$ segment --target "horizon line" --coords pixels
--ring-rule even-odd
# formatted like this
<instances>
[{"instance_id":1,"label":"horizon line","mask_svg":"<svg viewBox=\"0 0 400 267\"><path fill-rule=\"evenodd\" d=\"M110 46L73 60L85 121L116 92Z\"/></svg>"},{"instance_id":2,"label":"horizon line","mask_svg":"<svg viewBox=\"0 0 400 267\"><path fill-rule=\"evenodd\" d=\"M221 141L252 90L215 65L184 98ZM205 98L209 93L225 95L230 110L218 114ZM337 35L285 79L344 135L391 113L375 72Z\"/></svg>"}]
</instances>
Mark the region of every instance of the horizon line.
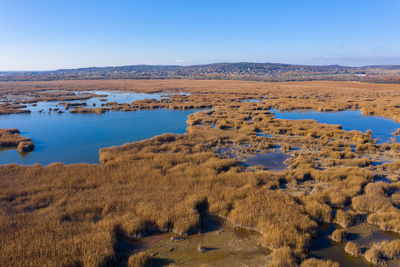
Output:
<instances>
[{"instance_id":1,"label":"horizon line","mask_svg":"<svg viewBox=\"0 0 400 267\"><path fill-rule=\"evenodd\" d=\"M140 64L118 65L91 66L80 67L62 68L53 69L33 70L0 70L0 73L4 73L33 72L47 72L67 70L89 69L92 68L117 68L122 67L143 66L166 67L187 67L202 66L220 64L276 64L296 66L318 66L322 67L327 66L336 66L348 68L356 68L377 67L400 66L400 64L376 64L370 65L352 66L336 64L295 64L291 63L271 62L262 62L240 61L236 61L234 62L218 62L199 64L182 65L170 64Z\"/></svg>"}]
</instances>

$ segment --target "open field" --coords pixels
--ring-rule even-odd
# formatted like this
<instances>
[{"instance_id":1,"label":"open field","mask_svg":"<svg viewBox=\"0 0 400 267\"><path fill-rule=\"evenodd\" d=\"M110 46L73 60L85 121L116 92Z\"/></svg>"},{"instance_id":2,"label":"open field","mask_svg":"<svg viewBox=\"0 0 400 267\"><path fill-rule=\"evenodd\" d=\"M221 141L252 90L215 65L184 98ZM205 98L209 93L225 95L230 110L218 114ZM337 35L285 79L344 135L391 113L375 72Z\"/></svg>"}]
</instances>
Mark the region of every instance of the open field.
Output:
<instances>
[{"instance_id":1,"label":"open field","mask_svg":"<svg viewBox=\"0 0 400 267\"><path fill-rule=\"evenodd\" d=\"M216 259L229 263L233 254L240 258L243 251L257 251L257 257L250 262L250 267L268 264L275 266L338 266L333 262L307 258L312 242L318 233L318 225L334 223L344 228L332 234L332 238L341 243L348 253L360 257L373 264L399 263L400 253L399 239L359 245L345 238L350 228L366 222L384 231L400 233L400 145L396 143L379 143L373 139L371 132L345 131L338 125L323 124L313 120L278 120L270 110L309 110L326 111L359 110L366 116L376 115L400 121L400 86L352 82L308 82L274 83L231 81L148 80L83 80L78 81L20 82L0 82L0 114L24 111L24 104L45 101L76 99L83 101L92 95L78 96L71 92L98 90L114 90L153 93L189 93L188 95L174 94L159 100L140 100L127 104L105 102L103 107L70 107L77 112L90 112L119 110L129 112L145 109L208 109L189 115L187 132L182 135L166 134L138 142L102 149L99 153L100 164L60 164L21 166L15 164L0 166L0 261L11 266L103 266L119 264L146 265L149 261L160 265L187 264L189 260L175 251L182 251L197 258L191 265L218 266ZM127 255L122 240L134 241L143 237L167 234L195 239L209 216L215 216L227 222L219 229L225 230L227 245L214 237L199 242L199 247L187 240L174 243L174 250L166 251L162 241L139 252L132 247L132 255ZM257 166L247 167L240 163L248 157L279 150L288 156L285 169L280 171L267 170ZM222 248L235 241L233 232L235 228L253 233L250 240L230 251ZM207 250L207 246L215 246L216 251ZM267 138L257 133L269 134ZM372 164L378 160L383 164Z\"/></svg>"}]
</instances>

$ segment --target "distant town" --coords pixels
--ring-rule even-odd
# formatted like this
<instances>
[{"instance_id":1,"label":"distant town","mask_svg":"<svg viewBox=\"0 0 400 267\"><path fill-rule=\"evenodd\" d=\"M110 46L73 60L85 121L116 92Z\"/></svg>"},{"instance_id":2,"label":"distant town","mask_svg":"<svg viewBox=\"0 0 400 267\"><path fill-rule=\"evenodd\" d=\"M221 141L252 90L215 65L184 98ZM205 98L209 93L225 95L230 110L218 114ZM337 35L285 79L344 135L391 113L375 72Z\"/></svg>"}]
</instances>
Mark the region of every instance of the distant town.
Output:
<instances>
[{"instance_id":1,"label":"distant town","mask_svg":"<svg viewBox=\"0 0 400 267\"><path fill-rule=\"evenodd\" d=\"M349 67L337 65L316 66L310 65L298 65L274 63L220 63L200 65L185 66L171 65L138 65L107 67L95 67L71 69L62 69L51 71L18 71L0 72L0 81L48 80L60 80L109 79L205 79L228 80L267 81L300 81L323 80L346 81L356 81L386 83L400 83L400 65L385 65L354 67Z\"/></svg>"}]
</instances>

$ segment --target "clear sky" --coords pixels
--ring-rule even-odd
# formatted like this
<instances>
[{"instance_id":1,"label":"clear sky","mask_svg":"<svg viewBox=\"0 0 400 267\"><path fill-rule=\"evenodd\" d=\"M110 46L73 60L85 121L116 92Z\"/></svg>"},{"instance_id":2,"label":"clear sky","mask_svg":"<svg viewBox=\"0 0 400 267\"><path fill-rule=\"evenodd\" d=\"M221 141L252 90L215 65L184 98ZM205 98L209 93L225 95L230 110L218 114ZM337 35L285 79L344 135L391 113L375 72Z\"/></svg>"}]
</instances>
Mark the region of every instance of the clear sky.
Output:
<instances>
[{"instance_id":1,"label":"clear sky","mask_svg":"<svg viewBox=\"0 0 400 267\"><path fill-rule=\"evenodd\" d=\"M351 66L377 64L400 64L400 0L220 0L60 0L0 0L0 70L46 70L62 68L143 64L169 64L186 65L219 62L277 62L303 64L338 64Z\"/></svg>"}]
</instances>

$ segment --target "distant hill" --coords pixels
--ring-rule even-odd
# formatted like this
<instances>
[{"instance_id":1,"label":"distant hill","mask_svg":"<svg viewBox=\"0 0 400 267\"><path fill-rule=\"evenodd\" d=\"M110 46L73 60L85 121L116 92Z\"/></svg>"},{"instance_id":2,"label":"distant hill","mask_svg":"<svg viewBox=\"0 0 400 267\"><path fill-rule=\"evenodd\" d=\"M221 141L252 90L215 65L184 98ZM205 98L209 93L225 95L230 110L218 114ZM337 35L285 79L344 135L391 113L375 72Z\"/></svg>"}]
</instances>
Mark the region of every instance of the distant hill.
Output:
<instances>
[{"instance_id":1,"label":"distant hill","mask_svg":"<svg viewBox=\"0 0 400 267\"><path fill-rule=\"evenodd\" d=\"M298 65L274 63L257 63L241 62L239 63L220 63L188 66L170 65L138 65L107 67L94 67L71 69L62 69L50 71L8 72L0 72L0 81L37 80L83 79L231 79L244 80L267 81L285 81L308 80L353 80L383 82L399 82L400 72L400 65L380 66L350 67L335 65L316 66L310 65Z\"/></svg>"}]
</instances>

